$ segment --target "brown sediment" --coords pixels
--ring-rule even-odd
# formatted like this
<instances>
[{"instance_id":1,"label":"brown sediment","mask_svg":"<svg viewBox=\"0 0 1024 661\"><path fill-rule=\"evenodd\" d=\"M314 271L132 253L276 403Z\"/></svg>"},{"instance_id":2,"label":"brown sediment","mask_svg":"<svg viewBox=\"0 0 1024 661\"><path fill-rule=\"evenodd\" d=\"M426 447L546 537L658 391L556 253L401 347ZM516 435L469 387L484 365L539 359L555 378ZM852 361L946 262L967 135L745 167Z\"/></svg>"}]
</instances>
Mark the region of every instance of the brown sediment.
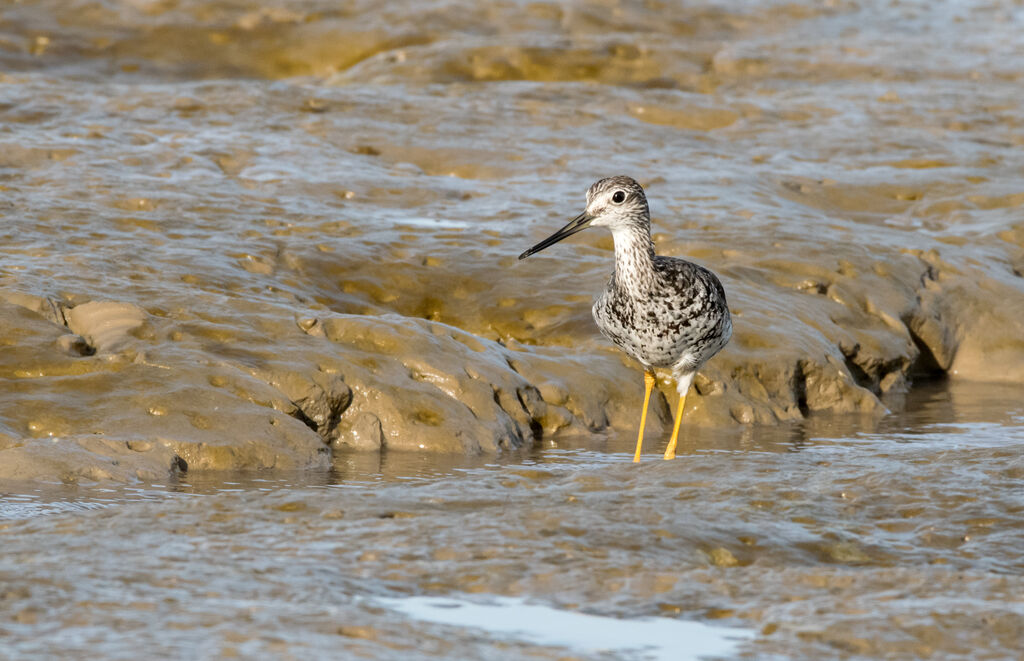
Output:
<instances>
[{"instance_id":1,"label":"brown sediment","mask_svg":"<svg viewBox=\"0 0 1024 661\"><path fill-rule=\"evenodd\" d=\"M149 315L133 304L93 301L72 306L25 295L10 296L3 315L8 346L6 426L22 445L5 450L12 477L25 471L20 455L63 457L62 479L151 475L183 462L190 469L317 467L328 461L328 448L476 453L514 449L560 435L632 428L639 403L638 370L594 333L585 301L546 285L552 276L544 264L513 280L488 283L442 267L329 258L311 252L287 257L289 277L305 276L308 288L327 296L332 282L345 281L327 307L354 310L296 319L294 307L242 304L236 315L249 314L246 325ZM1015 360L1021 350L1011 286L945 263L936 252L832 256L820 263L803 256L765 258L734 243L727 267L720 268L736 315L736 334L728 350L705 367L688 402L688 425L774 424L820 413L884 413L918 378L936 374L1019 382ZM669 418L665 399L655 403L654 430ZM152 442L157 452L128 453L123 445ZM561 296L570 299L554 310L548 301ZM81 468L83 451L97 455ZM672 383L661 384L671 400Z\"/></svg>"},{"instance_id":2,"label":"brown sediment","mask_svg":"<svg viewBox=\"0 0 1024 661\"><path fill-rule=\"evenodd\" d=\"M60 23L50 1L5 8L4 22L27 40L0 38L5 136L0 155L4 260L0 288L5 396L0 404L1 474L126 480L185 469L326 467L332 453L356 450L491 454L578 435L633 430L641 400L640 372L595 332L589 309L611 266L609 239L595 229L526 264L514 256L578 211L586 181L618 171L634 175L649 189L659 252L697 260L721 274L735 317L735 339L698 377L686 411L689 426L769 425L840 413L875 418L900 409L907 390L930 377L1024 383L1024 242L1017 213L1024 199L1011 174L1020 163L1019 71L1014 58L992 56L999 40L980 10L969 10L951 38L932 15L914 16L913 56L889 39L869 9L847 6L621 8L612 16L590 6L496 5L455 12L402 5L354 14L323 1L280 9L193 1L144 9L87 3L67 9ZM660 382L650 434L659 438L674 399L672 383ZM955 37L986 68L935 55L933 45ZM841 49L809 26L821 23L849 36Z\"/></svg>"},{"instance_id":3,"label":"brown sediment","mask_svg":"<svg viewBox=\"0 0 1024 661\"><path fill-rule=\"evenodd\" d=\"M131 2L31 0L0 4L0 624L5 654L36 658L171 657L303 657L550 659L599 653L409 619L375 599L438 594L454 600L518 598L564 611L679 625L693 619L748 632L735 657L1005 658L1021 656L1024 333L1024 121L1019 16L999 3L786 2L645 3L445 2L338 3L334 0ZM666 374L652 400L643 463L629 463L643 391L640 370L596 332L589 306L610 272L612 240L596 228L522 263L515 256L580 212L588 182L621 172L647 188L658 252L693 259L721 274L734 315L735 338L694 380L676 462L659 461L676 396Z\"/></svg>"}]
</instances>

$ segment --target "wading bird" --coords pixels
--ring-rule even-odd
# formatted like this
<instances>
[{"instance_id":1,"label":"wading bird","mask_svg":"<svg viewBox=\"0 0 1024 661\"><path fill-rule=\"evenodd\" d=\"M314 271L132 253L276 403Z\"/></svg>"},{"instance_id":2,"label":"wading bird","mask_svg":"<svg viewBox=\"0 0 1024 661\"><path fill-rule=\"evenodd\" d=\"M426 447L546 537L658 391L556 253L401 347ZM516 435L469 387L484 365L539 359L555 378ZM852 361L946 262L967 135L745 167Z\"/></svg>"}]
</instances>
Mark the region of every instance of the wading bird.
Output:
<instances>
[{"instance_id":1,"label":"wading bird","mask_svg":"<svg viewBox=\"0 0 1024 661\"><path fill-rule=\"evenodd\" d=\"M594 318L602 333L644 367L645 393L634 460L639 462L649 400L655 380L654 368L669 368L676 380L679 398L672 434L664 455L665 460L674 458L686 396L697 370L727 344L733 332L724 290L718 278L702 266L677 258L656 255L651 237L649 207L642 187L629 176L615 176L597 181L587 190L585 211L552 235L521 254L518 259L524 259L590 226L602 226L611 229L614 242L615 268L604 290L592 308Z\"/></svg>"}]
</instances>

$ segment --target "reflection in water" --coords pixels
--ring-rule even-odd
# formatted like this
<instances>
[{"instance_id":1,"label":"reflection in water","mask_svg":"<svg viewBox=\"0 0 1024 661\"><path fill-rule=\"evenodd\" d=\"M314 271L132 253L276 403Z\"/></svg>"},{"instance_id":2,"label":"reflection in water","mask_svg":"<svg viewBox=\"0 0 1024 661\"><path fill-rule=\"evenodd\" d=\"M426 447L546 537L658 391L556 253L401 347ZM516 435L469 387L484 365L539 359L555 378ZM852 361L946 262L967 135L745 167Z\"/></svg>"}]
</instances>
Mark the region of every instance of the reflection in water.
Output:
<instances>
[{"instance_id":1,"label":"reflection in water","mask_svg":"<svg viewBox=\"0 0 1024 661\"><path fill-rule=\"evenodd\" d=\"M534 644L566 647L590 654L616 652L639 653L641 658L659 661L685 661L732 653L740 641L752 637L752 631L709 626L703 623L663 618L619 619L561 610L541 605L529 604L514 598L494 598L482 603L461 599L421 597L408 597L399 599L377 598L374 602L416 619L446 625L480 629L488 634L527 640Z\"/></svg>"}]
</instances>

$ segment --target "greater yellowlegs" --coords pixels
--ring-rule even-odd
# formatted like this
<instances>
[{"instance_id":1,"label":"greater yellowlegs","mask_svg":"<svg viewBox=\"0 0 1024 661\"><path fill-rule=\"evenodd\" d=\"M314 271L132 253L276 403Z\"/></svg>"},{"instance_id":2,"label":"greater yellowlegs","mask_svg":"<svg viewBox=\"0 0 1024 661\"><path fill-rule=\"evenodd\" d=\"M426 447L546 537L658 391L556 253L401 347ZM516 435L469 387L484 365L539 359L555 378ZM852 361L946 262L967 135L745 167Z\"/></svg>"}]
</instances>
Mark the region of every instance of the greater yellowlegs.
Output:
<instances>
[{"instance_id":1,"label":"greater yellowlegs","mask_svg":"<svg viewBox=\"0 0 1024 661\"><path fill-rule=\"evenodd\" d=\"M649 400L655 380L654 368L670 368L677 383L679 401L672 434L664 455L665 460L674 458L686 395L698 369L725 346L733 332L724 290L718 278L702 266L677 258L656 255L651 237L649 208L643 189L635 180L625 175L597 180L586 193L586 210L561 229L520 255L519 259L524 259L590 226L604 226L611 230L614 242L615 268L603 292L592 307L593 316L602 333L643 366L645 373L645 396L634 460L639 462Z\"/></svg>"}]
</instances>

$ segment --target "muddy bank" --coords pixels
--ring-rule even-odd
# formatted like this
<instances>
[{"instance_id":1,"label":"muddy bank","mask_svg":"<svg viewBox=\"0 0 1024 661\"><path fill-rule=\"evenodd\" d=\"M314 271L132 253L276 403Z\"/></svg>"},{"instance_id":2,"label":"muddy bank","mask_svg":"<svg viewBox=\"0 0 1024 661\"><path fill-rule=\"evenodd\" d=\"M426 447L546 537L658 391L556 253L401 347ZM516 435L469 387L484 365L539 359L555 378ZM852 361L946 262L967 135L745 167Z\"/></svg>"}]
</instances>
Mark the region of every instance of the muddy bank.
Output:
<instances>
[{"instance_id":1,"label":"muddy bank","mask_svg":"<svg viewBox=\"0 0 1024 661\"><path fill-rule=\"evenodd\" d=\"M586 187L600 175L630 173L647 186L659 252L692 258L720 273L735 315L734 342L700 374L686 414L693 427L768 425L852 412L870 421L902 408L908 388L931 377L1024 383L1024 226L1021 222L1020 31L988 9L953 6L939 13L868 5L749 7L747 3L657 12L637 5L613 10L499 3L469 13L442 5L401 15L399 9L344 11L315 3L292 3L279 10L198 1L142 9L82 1L58 24L50 2L25 2L2 10L0 133L0 329L4 396L0 402L0 477L131 481L198 469L322 468L348 450L492 454L557 439L633 430L642 393L640 372L597 334L588 307L610 269L610 239L594 229L525 264L514 257L579 211ZM649 447L655 451L670 410L664 395L655 400Z\"/></svg>"},{"instance_id":2,"label":"muddy bank","mask_svg":"<svg viewBox=\"0 0 1024 661\"><path fill-rule=\"evenodd\" d=\"M249 304L246 316L229 325L199 318L185 305L170 313L125 303L89 302L67 308L51 299L18 298L3 306L7 392L5 399L5 475L79 479L154 479L165 470L326 467L332 450L404 450L491 453L529 445L546 438L632 428L639 401L636 368L596 337L580 295L554 312L544 305L543 283L552 277L546 268L533 280L534 301L483 309L486 300L515 297L519 282L474 287L447 315L448 304L437 302L429 320L402 309L402 302L428 300L432 292L401 285L415 281L404 269L386 268L372 286L402 293L383 310L373 301L336 305L352 312ZM795 260L723 268L737 318L737 336L727 352L704 370L688 403L689 425L769 424L813 415L856 412L877 416L903 405L902 398L914 380L941 373L1013 381L1020 334L1015 329L1024 315L1008 318L1004 306L1017 292L974 271L947 276L927 262L935 256L909 255L883 262L874 257L858 268L848 261L835 272ZM341 284L345 277L318 258L295 268ZM655 402L654 430L670 421L665 398ZM751 270L747 281L729 275ZM369 265L355 270L366 278ZM671 397L671 382L660 387ZM790 281L767 287L771 279Z\"/></svg>"}]
</instances>

